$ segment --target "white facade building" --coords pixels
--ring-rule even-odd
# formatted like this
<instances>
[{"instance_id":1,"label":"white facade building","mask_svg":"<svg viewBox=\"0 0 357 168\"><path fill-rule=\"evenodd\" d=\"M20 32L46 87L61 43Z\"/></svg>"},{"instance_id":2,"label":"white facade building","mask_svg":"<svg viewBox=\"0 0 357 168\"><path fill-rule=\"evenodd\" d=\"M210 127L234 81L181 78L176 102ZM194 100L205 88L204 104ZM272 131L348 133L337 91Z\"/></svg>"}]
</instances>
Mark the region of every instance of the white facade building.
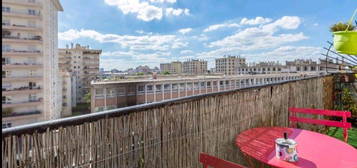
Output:
<instances>
[{"instance_id":1,"label":"white facade building","mask_svg":"<svg viewBox=\"0 0 357 168\"><path fill-rule=\"evenodd\" d=\"M8 127L36 122L38 121L55 119L60 117L61 107L61 85L59 77L58 60L58 20L57 11L64 11L58 0L3 0L2 3L2 55L3 67L2 74L2 92L3 96L2 109L8 113L2 115L3 127Z\"/></svg>"}]
</instances>

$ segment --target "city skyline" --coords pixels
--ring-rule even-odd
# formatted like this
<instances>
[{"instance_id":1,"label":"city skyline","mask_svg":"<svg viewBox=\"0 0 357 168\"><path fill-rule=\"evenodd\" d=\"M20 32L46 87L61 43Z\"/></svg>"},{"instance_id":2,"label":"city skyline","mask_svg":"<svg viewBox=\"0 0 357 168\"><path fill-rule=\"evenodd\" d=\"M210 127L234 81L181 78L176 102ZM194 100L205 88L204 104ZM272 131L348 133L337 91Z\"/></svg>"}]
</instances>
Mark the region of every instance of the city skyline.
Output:
<instances>
[{"instance_id":1,"label":"city skyline","mask_svg":"<svg viewBox=\"0 0 357 168\"><path fill-rule=\"evenodd\" d=\"M59 15L59 47L63 48L71 42L86 45L103 50L100 67L109 70L114 68L123 70L140 65L147 65L152 68L164 62L168 62L177 60L182 61L192 58L197 59L207 59L209 68L214 67L214 59L226 55L241 55L252 61L282 61L300 58L316 60L321 57L322 47L326 46L326 40L332 40L329 30L329 26L338 21L347 21L354 10L353 0L347 0L342 2L324 1L308 1L290 2L282 1L264 2L246 1L222 2L175 0L136 0L130 1L110 0L82 1L62 1L65 11Z\"/></svg>"}]
</instances>

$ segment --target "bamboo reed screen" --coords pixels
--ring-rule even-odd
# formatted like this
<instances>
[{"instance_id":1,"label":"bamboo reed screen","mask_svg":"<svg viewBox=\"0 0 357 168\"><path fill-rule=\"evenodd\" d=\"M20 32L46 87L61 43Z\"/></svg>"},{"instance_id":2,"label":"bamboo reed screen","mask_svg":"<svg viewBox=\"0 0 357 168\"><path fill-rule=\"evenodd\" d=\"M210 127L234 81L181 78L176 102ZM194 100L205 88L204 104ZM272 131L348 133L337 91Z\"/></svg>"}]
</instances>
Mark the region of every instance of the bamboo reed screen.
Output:
<instances>
[{"instance_id":1,"label":"bamboo reed screen","mask_svg":"<svg viewBox=\"0 0 357 168\"><path fill-rule=\"evenodd\" d=\"M256 88L245 89L204 96L197 98L179 100L156 107L132 112L116 117L107 117L75 124L48 128L44 131L32 130L16 135L6 134L2 139L2 167L30 167L34 168L77 167L91 168L95 167L112 168L121 167L125 168L140 167L155 167L162 168L171 167L175 168L196 167L201 167L198 158L200 151L228 160L244 164L243 158L235 145L235 137L242 131L250 128L264 126L288 126L288 107L302 107L329 108L332 101L332 75Z\"/></svg>"}]
</instances>

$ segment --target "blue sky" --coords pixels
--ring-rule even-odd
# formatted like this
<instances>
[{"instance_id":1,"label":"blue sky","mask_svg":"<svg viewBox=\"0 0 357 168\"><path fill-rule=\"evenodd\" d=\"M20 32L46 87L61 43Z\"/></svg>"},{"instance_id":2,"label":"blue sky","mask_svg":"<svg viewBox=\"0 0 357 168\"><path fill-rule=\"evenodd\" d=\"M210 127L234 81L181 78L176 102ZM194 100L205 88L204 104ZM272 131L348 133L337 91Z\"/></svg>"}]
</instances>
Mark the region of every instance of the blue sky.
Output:
<instances>
[{"instance_id":1,"label":"blue sky","mask_svg":"<svg viewBox=\"0 0 357 168\"><path fill-rule=\"evenodd\" d=\"M100 67L108 70L114 68L123 70L140 65L159 66L159 63L177 60L183 61L191 58L207 60L209 68L214 67L214 59L226 55L240 55L247 58L247 62L262 61L282 61L300 58L310 58L316 60L320 58L321 48L326 45L326 40L332 40L331 34L328 30L329 26L338 21L348 21L357 5L357 0L233 0L123 0L61 0L64 11L59 14L59 47L63 48L66 44L77 43L88 45L92 48L103 50L100 60Z\"/></svg>"}]
</instances>

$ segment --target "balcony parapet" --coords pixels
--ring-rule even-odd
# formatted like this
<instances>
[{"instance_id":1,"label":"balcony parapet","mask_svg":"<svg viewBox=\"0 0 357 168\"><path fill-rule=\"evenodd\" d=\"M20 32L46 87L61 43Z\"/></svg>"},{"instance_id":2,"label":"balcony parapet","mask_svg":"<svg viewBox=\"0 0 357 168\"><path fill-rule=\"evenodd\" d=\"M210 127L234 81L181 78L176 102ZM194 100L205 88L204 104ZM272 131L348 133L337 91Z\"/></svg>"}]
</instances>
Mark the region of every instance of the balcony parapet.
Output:
<instances>
[{"instance_id":1,"label":"balcony parapet","mask_svg":"<svg viewBox=\"0 0 357 168\"><path fill-rule=\"evenodd\" d=\"M39 18L41 17L41 13L40 12L30 13L26 12L28 11L14 10L6 11L6 10L4 11L3 9L2 14L4 16L15 16L19 17L34 18Z\"/></svg>"},{"instance_id":2,"label":"balcony parapet","mask_svg":"<svg viewBox=\"0 0 357 168\"><path fill-rule=\"evenodd\" d=\"M170 167L197 167L201 166L197 158L192 160L192 156L198 156L199 152L217 149L224 157L235 158L240 153L235 153L232 145L237 134L246 129L265 126L279 126L284 127L288 126L288 108L293 105L322 107L332 99L326 93L334 92L331 86L335 83L331 75L322 76L305 77L298 79L217 92L178 98L151 103L132 106L72 117L34 123L26 125L8 128L2 130L4 148L2 152L4 160L3 161L12 167L16 167L16 156L24 156L19 158L19 163L29 164L39 160L38 167L47 164L47 160L61 159L53 163L52 167L64 167L103 166L109 163L114 163L114 167L119 167L124 164L128 167L136 167L140 161L146 168L164 164ZM36 158L28 155L29 151L11 150L17 147L33 143L34 139L39 145L32 146L32 151L39 151ZM176 155L164 155L158 151L163 151L167 153L179 153ZM73 155L63 155L59 157L58 152L65 153L76 153ZM183 150L190 155L181 155ZM154 159L162 156L166 157L162 159ZM146 152L151 155L141 155ZM71 159L70 163L66 162Z\"/></svg>"},{"instance_id":3,"label":"balcony parapet","mask_svg":"<svg viewBox=\"0 0 357 168\"><path fill-rule=\"evenodd\" d=\"M31 115L36 115L41 114L41 111L37 110L36 111L24 112L14 112L7 114L5 112L5 115L3 111L2 116L3 117L5 118L12 117L24 116Z\"/></svg>"},{"instance_id":4,"label":"balcony parapet","mask_svg":"<svg viewBox=\"0 0 357 168\"><path fill-rule=\"evenodd\" d=\"M21 87L17 88L9 88L11 89L6 88L2 88L2 94L4 95L8 95L25 94L31 94L40 92L43 89L40 87L31 87L33 88L27 87Z\"/></svg>"},{"instance_id":5,"label":"balcony parapet","mask_svg":"<svg viewBox=\"0 0 357 168\"><path fill-rule=\"evenodd\" d=\"M9 64L4 64L3 63L2 68L6 69L15 68L41 68L42 66L42 64L36 63L13 63Z\"/></svg>"},{"instance_id":6,"label":"balcony parapet","mask_svg":"<svg viewBox=\"0 0 357 168\"><path fill-rule=\"evenodd\" d=\"M37 98L39 99L31 100L24 101L14 102L3 102L2 104L2 108L20 107L33 106L40 105L42 102L42 98Z\"/></svg>"},{"instance_id":7,"label":"balcony parapet","mask_svg":"<svg viewBox=\"0 0 357 168\"><path fill-rule=\"evenodd\" d=\"M6 77L4 76L3 75L2 80L7 82L16 81L28 81L37 80L41 80L43 77L39 75L37 76L12 76Z\"/></svg>"},{"instance_id":8,"label":"balcony parapet","mask_svg":"<svg viewBox=\"0 0 357 168\"><path fill-rule=\"evenodd\" d=\"M24 25L12 24L12 25L10 24L2 23L2 28L5 30L21 30L36 31L41 31L42 29L41 27L33 26Z\"/></svg>"},{"instance_id":9,"label":"balcony parapet","mask_svg":"<svg viewBox=\"0 0 357 168\"><path fill-rule=\"evenodd\" d=\"M37 7L41 8L42 7L42 3L37 1L38 2L34 1L33 2L26 0L3 0L2 3L7 4L19 5L24 6L33 7Z\"/></svg>"},{"instance_id":10,"label":"balcony parapet","mask_svg":"<svg viewBox=\"0 0 357 168\"><path fill-rule=\"evenodd\" d=\"M8 39L23 40L28 40L35 41L33 40L40 41L42 40L42 37L40 36L28 37L30 38L24 37L10 36L2 36L3 39Z\"/></svg>"}]
</instances>

